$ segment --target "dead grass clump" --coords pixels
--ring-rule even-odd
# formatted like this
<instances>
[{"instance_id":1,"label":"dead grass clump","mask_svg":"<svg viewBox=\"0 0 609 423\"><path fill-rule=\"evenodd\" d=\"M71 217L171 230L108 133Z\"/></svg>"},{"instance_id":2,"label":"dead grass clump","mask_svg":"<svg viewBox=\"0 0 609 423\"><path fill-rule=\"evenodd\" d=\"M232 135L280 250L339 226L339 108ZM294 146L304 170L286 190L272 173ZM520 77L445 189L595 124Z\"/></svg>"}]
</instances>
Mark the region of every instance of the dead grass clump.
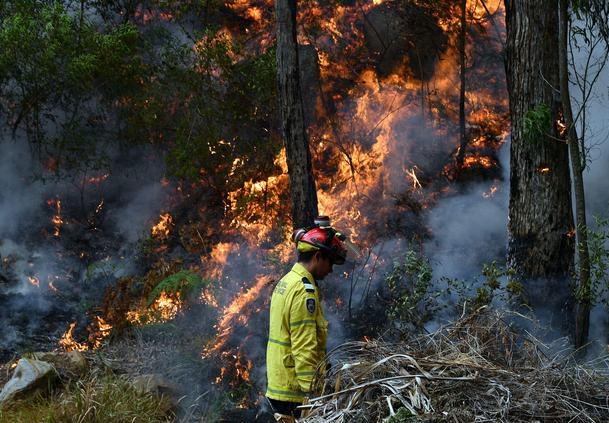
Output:
<instances>
[{"instance_id":1,"label":"dead grass clump","mask_svg":"<svg viewBox=\"0 0 609 423\"><path fill-rule=\"evenodd\" d=\"M111 375L105 376L96 376L92 375L78 381L71 382L61 390L49 396L38 395L14 402L0 410L0 422L25 423L39 422L56 423L165 423L174 422L174 414L172 410L172 404L169 398L159 397L139 392L125 380L119 377Z\"/></svg>"},{"instance_id":2,"label":"dead grass clump","mask_svg":"<svg viewBox=\"0 0 609 423\"><path fill-rule=\"evenodd\" d=\"M579 364L565 350L551 353L552 349L523 330L516 331L508 321L512 316L484 309L477 312L433 333L419 336L398 345L379 342L354 342L343 344L329 353L326 360L330 368L323 377L317 375L314 391L320 394L311 399L301 423L350 422L493 422L590 422L609 421L609 360L603 359L593 363Z\"/></svg>"}]
</instances>

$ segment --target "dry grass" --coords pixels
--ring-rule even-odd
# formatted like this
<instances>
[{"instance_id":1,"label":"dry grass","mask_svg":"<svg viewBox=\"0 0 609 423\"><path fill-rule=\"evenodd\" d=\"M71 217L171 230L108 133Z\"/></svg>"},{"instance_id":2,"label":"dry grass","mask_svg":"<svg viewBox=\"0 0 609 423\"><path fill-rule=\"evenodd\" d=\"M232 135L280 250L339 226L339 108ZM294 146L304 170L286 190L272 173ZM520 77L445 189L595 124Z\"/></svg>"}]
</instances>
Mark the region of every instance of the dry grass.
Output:
<instances>
[{"instance_id":1,"label":"dry grass","mask_svg":"<svg viewBox=\"0 0 609 423\"><path fill-rule=\"evenodd\" d=\"M108 376L92 376L69 385L49 395L38 395L21 400L12 402L10 406L0 409L0 422L23 423L162 423L174 421L170 402L162 398L137 392L130 384L120 377L108 375Z\"/></svg>"},{"instance_id":2,"label":"dry grass","mask_svg":"<svg viewBox=\"0 0 609 423\"><path fill-rule=\"evenodd\" d=\"M434 333L417 337L398 345L391 345L380 342L353 342L342 345L329 353L327 360L332 366L325 376L316 378L316 391L321 394L310 399L309 415L299 421L302 423L351 422L502 422L594 422L609 421L609 370L605 359L583 365L578 363L563 350L549 354L552 349L523 331L515 331L506 320L512 317L482 309L476 313Z\"/></svg>"}]
</instances>

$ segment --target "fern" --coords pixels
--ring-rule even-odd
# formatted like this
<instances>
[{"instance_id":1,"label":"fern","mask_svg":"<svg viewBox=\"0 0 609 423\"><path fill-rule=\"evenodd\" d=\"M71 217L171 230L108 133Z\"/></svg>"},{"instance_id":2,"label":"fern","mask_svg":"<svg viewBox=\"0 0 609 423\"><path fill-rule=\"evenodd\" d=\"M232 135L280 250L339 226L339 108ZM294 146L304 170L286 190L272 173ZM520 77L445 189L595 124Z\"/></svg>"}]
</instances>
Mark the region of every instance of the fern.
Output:
<instances>
[{"instance_id":1,"label":"fern","mask_svg":"<svg viewBox=\"0 0 609 423\"><path fill-rule=\"evenodd\" d=\"M176 295L182 301L189 297L191 293L201 289L205 286L209 284L209 281L203 279L197 274L186 270L182 270L169 276L158 283L149 295L148 298L148 306L150 306L161 294L163 292Z\"/></svg>"},{"instance_id":2,"label":"fern","mask_svg":"<svg viewBox=\"0 0 609 423\"><path fill-rule=\"evenodd\" d=\"M523 136L526 141L533 142L546 134L551 125L551 110L549 106L542 103L526 112L524 119L524 127Z\"/></svg>"}]
</instances>

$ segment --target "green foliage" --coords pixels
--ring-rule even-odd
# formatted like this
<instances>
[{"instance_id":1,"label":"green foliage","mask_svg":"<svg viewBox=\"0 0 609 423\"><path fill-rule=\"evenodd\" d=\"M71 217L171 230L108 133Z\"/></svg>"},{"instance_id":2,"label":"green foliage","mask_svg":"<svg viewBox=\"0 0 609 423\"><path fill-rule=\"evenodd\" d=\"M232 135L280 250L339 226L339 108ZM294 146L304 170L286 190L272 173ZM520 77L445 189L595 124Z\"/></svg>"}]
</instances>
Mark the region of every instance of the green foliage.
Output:
<instances>
[{"instance_id":1,"label":"green foliage","mask_svg":"<svg viewBox=\"0 0 609 423\"><path fill-rule=\"evenodd\" d=\"M238 36L230 36L208 24L199 34L187 33L184 28L173 31L153 21L143 26L136 26L135 3L102 1L88 2L84 14L70 2L37 2L18 0L0 2L0 111L15 134L24 134L42 160L51 157L58 177L78 169L82 174L108 165L107 146L130 146L143 143L154 144L165 152L169 173L180 178L207 181L221 196L242 186L244 181L277 174L274 159L283 145L277 132L275 51L273 47L259 53L245 48ZM223 2L173 2L157 0L149 3L149 8L170 14L179 28L179 19L193 16L210 17L223 6Z\"/></svg>"},{"instance_id":2,"label":"green foliage","mask_svg":"<svg viewBox=\"0 0 609 423\"><path fill-rule=\"evenodd\" d=\"M467 281L442 277L439 282L444 282L444 287L438 282L432 289L432 269L428 261L410 249L401 261L395 261L391 270L385 277L392 301L388 308L387 314L389 318L400 321L408 321L420 328L429 320L437 317L442 310L447 310L450 315L460 315L472 313L484 306L491 305L495 300L506 303L510 302L522 292L522 283L514 279L515 273L513 269L501 266L495 261L483 265L482 272L484 280L475 279Z\"/></svg>"},{"instance_id":3,"label":"green foliage","mask_svg":"<svg viewBox=\"0 0 609 423\"><path fill-rule=\"evenodd\" d=\"M222 192L232 191L250 179L276 173L273 162L282 145L271 124L275 113L276 94L274 49L259 55L244 54L238 42L228 39L221 33L210 30L203 34L195 50L184 56L184 49L177 49L167 57L178 65L170 71L174 82L179 79L182 101L176 114L179 119L172 121L175 127L174 142L168 153L167 160L169 171L176 176L189 179L206 178L211 184Z\"/></svg>"},{"instance_id":4,"label":"green foliage","mask_svg":"<svg viewBox=\"0 0 609 423\"><path fill-rule=\"evenodd\" d=\"M577 299L589 301L593 304L596 303L602 303L609 304L609 300L606 295L609 293L609 219L595 216L595 225L596 229L587 228L587 232L591 274L590 275L590 291L583 291L580 285L575 294Z\"/></svg>"},{"instance_id":5,"label":"green foliage","mask_svg":"<svg viewBox=\"0 0 609 423\"><path fill-rule=\"evenodd\" d=\"M399 423L403 422L412 421L415 416L407 409L401 406L395 414L383 420L383 423Z\"/></svg>"},{"instance_id":6,"label":"green foliage","mask_svg":"<svg viewBox=\"0 0 609 423\"><path fill-rule=\"evenodd\" d=\"M425 316L420 314L432 277L432 270L430 264L422 257L412 250L408 250L402 261L394 261L392 270L385 279L393 300L393 302L388 310L388 316L392 319L407 320L419 325L423 325Z\"/></svg>"},{"instance_id":7,"label":"green foliage","mask_svg":"<svg viewBox=\"0 0 609 423\"><path fill-rule=\"evenodd\" d=\"M198 292L205 286L209 285L209 281L201 278L198 274L186 270L182 270L165 278L159 282L148 296L147 305L149 306L160 296L162 292L178 297L182 301L187 300L191 294Z\"/></svg>"},{"instance_id":8,"label":"green foliage","mask_svg":"<svg viewBox=\"0 0 609 423\"><path fill-rule=\"evenodd\" d=\"M511 300L516 296L521 294L523 288L522 283L514 278L516 273L514 269L501 266L495 261L483 264L482 274L485 278L482 285L477 288L476 295L468 299L464 299L465 308L472 312L486 305L490 305L495 298L498 298L500 301L507 302ZM501 279L507 279L507 281L504 289L501 285Z\"/></svg>"},{"instance_id":9,"label":"green foliage","mask_svg":"<svg viewBox=\"0 0 609 423\"><path fill-rule=\"evenodd\" d=\"M515 274L514 269L501 266L497 262L485 263L482 268L483 279L474 278L470 280L455 279L444 276L432 284L432 270L427 260L410 250L405 257L404 262L395 262L391 272L385 277L392 301L388 309L388 317L400 321L407 321L421 329L429 320L443 317L448 319L476 312L479 308L495 304L510 304L519 298L523 288L522 283L514 278Z\"/></svg>"},{"instance_id":10,"label":"green foliage","mask_svg":"<svg viewBox=\"0 0 609 423\"><path fill-rule=\"evenodd\" d=\"M86 18L67 10L62 2L41 2L15 1L8 4L0 18L0 43L3 47L0 51L0 105L13 131L21 131L32 144L37 144L39 153L52 155L60 164L61 168L88 168L101 160L96 143L106 140L108 117L118 98L137 85L133 83L141 79L134 76L142 73L142 65L138 53L138 31L133 25L125 24L112 27L105 31L88 22Z\"/></svg>"},{"instance_id":11,"label":"green foliage","mask_svg":"<svg viewBox=\"0 0 609 423\"><path fill-rule=\"evenodd\" d=\"M551 127L551 110L549 106L542 103L526 112L524 117L523 136L525 141L532 143L536 142L546 135Z\"/></svg>"}]
</instances>

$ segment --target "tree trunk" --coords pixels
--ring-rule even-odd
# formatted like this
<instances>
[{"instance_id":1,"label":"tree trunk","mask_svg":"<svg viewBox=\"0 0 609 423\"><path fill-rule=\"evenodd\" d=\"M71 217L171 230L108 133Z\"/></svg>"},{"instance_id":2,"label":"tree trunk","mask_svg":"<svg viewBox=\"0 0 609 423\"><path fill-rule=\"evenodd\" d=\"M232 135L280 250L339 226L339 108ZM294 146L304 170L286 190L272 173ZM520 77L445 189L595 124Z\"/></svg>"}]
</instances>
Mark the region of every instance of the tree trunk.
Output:
<instances>
[{"instance_id":1,"label":"tree trunk","mask_svg":"<svg viewBox=\"0 0 609 423\"><path fill-rule=\"evenodd\" d=\"M461 2L461 8L459 46L460 81L459 112L459 125L460 145L457 157L457 171L460 171L463 164L468 141L466 134L465 109L465 95L466 91L465 87L466 81L466 46L467 26L466 15L467 1L463 0Z\"/></svg>"},{"instance_id":2,"label":"tree trunk","mask_svg":"<svg viewBox=\"0 0 609 423\"><path fill-rule=\"evenodd\" d=\"M275 0L277 26L277 57L278 91L284 140L290 184L290 191L292 202L292 215L294 228L311 225L318 212L317 197L307 133L305 129L302 96L300 86L296 18L297 4L296 0Z\"/></svg>"},{"instance_id":3,"label":"tree trunk","mask_svg":"<svg viewBox=\"0 0 609 423\"><path fill-rule=\"evenodd\" d=\"M568 144L573 175L573 185L575 201L576 229L576 237L578 248L578 264L577 275L579 284L577 289L575 317L574 338L575 347L579 348L585 345L588 339L591 301L590 261L587 234L587 227L585 201L585 193L583 179L583 165L580 150L580 144L573 118L572 106L570 98L568 66L567 54L568 50L568 0L559 0L559 55L560 89L564 122L566 129L565 133Z\"/></svg>"},{"instance_id":4,"label":"tree trunk","mask_svg":"<svg viewBox=\"0 0 609 423\"><path fill-rule=\"evenodd\" d=\"M561 106L557 90L559 81L557 52L558 48L558 15L554 1L512 0L506 2L507 56L507 73L511 123L510 191L508 233L508 261L522 278L525 290L524 298L536 311L549 313L550 323L564 333L572 327L572 295L570 280L574 258L573 219L571 203L570 174L567 145L560 135L556 124ZM535 132L525 125L530 112L542 105L548 106L551 111L551 120L544 125L540 134L532 137Z\"/></svg>"}]
</instances>

